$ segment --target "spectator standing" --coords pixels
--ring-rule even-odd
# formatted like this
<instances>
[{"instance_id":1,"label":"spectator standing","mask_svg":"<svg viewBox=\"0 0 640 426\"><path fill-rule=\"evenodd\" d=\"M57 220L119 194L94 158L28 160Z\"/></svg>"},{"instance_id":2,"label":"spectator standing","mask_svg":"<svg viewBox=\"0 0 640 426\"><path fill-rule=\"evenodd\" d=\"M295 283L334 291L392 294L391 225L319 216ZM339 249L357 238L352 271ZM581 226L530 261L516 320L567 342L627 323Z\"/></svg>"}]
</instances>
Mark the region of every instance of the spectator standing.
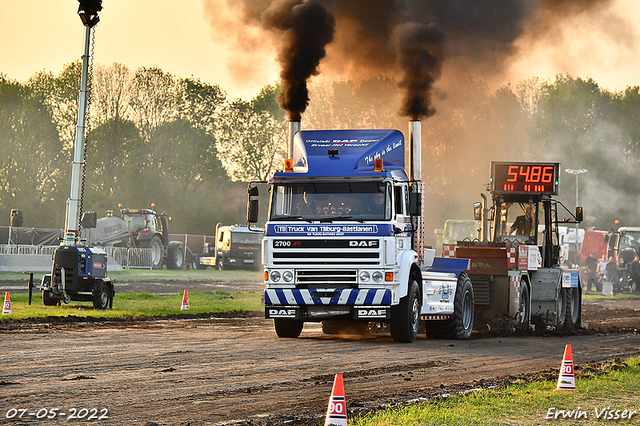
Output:
<instances>
[{"instance_id":1,"label":"spectator standing","mask_svg":"<svg viewBox=\"0 0 640 426\"><path fill-rule=\"evenodd\" d=\"M598 261L593 257L594 253L592 251L585 261L585 265L587 266L587 276L586 291L590 291L592 283L594 287L596 292L600 292L598 280L597 271L598 265Z\"/></svg>"}]
</instances>

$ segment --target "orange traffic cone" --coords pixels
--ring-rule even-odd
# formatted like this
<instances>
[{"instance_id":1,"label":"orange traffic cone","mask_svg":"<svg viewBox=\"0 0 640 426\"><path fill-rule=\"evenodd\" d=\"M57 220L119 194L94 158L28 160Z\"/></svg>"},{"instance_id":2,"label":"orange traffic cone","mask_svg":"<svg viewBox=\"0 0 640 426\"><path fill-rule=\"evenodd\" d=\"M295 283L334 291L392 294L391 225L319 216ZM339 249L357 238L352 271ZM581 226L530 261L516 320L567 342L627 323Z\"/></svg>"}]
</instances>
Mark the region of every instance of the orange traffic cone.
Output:
<instances>
[{"instance_id":1,"label":"orange traffic cone","mask_svg":"<svg viewBox=\"0 0 640 426\"><path fill-rule=\"evenodd\" d=\"M555 391L576 391L575 381L574 368L573 362L571 345L566 345L566 346L562 363L557 384Z\"/></svg>"},{"instance_id":2,"label":"orange traffic cone","mask_svg":"<svg viewBox=\"0 0 640 426\"><path fill-rule=\"evenodd\" d=\"M2 313L5 314L12 314L11 302L10 299L9 292L7 291L5 296L4 305Z\"/></svg>"},{"instance_id":3,"label":"orange traffic cone","mask_svg":"<svg viewBox=\"0 0 640 426\"><path fill-rule=\"evenodd\" d=\"M187 310L191 309L189 307L188 294L186 289L185 288L184 295L182 301L181 310Z\"/></svg>"},{"instance_id":4,"label":"orange traffic cone","mask_svg":"<svg viewBox=\"0 0 640 426\"><path fill-rule=\"evenodd\" d=\"M346 404L344 391L342 374L336 374L330 399L328 406L326 418L325 422L325 426L335 425L336 426L347 426Z\"/></svg>"}]
</instances>

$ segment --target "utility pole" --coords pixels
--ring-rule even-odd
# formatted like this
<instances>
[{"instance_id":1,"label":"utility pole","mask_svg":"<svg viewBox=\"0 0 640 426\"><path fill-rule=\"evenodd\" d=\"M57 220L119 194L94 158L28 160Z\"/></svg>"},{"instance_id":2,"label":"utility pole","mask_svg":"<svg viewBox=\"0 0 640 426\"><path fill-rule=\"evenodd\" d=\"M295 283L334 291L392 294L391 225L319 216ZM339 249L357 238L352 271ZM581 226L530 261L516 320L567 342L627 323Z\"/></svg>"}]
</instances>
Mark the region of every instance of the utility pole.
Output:
<instances>
[{"instance_id":1,"label":"utility pole","mask_svg":"<svg viewBox=\"0 0 640 426\"><path fill-rule=\"evenodd\" d=\"M575 175L576 181L575 190L576 188L576 207L580 206L579 205L579 183L578 178L580 174L586 173L589 171L586 169L565 169L565 172ZM578 250L578 240L579 224L576 220L576 250Z\"/></svg>"},{"instance_id":2,"label":"utility pole","mask_svg":"<svg viewBox=\"0 0 640 426\"><path fill-rule=\"evenodd\" d=\"M84 164L87 104L88 100L88 82L91 32L94 26L99 22L98 11L102 10L101 0L88 1L84 0L79 0L78 14L85 28L84 49L82 59L82 70L81 89L79 95L78 117L74 145L74 152L72 168L70 196L66 203L65 216L65 235L61 245L66 246L74 246L78 243L80 232L80 215L82 207L82 179Z\"/></svg>"}]
</instances>

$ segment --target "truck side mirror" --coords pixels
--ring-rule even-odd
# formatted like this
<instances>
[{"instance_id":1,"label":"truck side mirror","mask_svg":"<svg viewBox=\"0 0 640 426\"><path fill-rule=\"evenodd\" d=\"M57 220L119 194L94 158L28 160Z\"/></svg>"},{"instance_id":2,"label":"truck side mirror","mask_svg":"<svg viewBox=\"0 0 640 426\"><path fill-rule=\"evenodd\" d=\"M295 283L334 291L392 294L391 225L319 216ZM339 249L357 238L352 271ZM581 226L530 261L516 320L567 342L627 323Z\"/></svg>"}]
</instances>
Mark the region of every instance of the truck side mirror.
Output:
<instances>
[{"instance_id":1,"label":"truck side mirror","mask_svg":"<svg viewBox=\"0 0 640 426\"><path fill-rule=\"evenodd\" d=\"M474 220L478 221L482 220L482 203L480 202L476 202L473 204Z\"/></svg>"},{"instance_id":2,"label":"truck side mirror","mask_svg":"<svg viewBox=\"0 0 640 426\"><path fill-rule=\"evenodd\" d=\"M581 207L576 207L576 211L575 215L577 223L578 222L582 222L583 220L583 208Z\"/></svg>"},{"instance_id":3,"label":"truck side mirror","mask_svg":"<svg viewBox=\"0 0 640 426\"><path fill-rule=\"evenodd\" d=\"M421 198L421 194L417 192L411 192L409 195L409 201L410 205L409 207L410 211L410 215L414 216L418 216L422 214L421 204L422 202Z\"/></svg>"},{"instance_id":4,"label":"truck side mirror","mask_svg":"<svg viewBox=\"0 0 640 426\"><path fill-rule=\"evenodd\" d=\"M258 221L258 217L259 209L258 200L256 199L252 199L248 201L247 214L247 222L250 223L257 223Z\"/></svg>"}]
</instances>

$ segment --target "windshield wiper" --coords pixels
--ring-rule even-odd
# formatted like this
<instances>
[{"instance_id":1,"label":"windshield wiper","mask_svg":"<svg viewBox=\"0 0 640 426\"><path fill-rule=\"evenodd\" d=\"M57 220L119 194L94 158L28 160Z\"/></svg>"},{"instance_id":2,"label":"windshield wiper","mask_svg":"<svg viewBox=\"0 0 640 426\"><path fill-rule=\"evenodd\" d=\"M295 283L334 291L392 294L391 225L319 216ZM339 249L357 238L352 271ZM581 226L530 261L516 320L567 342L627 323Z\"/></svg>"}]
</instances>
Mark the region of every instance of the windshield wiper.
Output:
<instances>
[{"instance_id":1,"label":"windshield wiper","mask_svg":"<svg viewBox=\"0 0 640 426\"><path fill-rule=\"evenodd\" d=\"M271 220L285 220L300 219L303 217L299 215L290 215L288 216L280 216L272 218Z\"/></svg>"},{"instance_id":2,"label":"windshield wiper","mask_svg":"<svg viewBox=\"0 0 640 426\"><path fill-rule=\"evenodd\" d=\"M318 220L321 222L332 222L335 220L347 220L352 219L352 216L329 216L327 217L319 218ZM357 220L360 221L362 220Z\"/></svg>"}]
</instances>

